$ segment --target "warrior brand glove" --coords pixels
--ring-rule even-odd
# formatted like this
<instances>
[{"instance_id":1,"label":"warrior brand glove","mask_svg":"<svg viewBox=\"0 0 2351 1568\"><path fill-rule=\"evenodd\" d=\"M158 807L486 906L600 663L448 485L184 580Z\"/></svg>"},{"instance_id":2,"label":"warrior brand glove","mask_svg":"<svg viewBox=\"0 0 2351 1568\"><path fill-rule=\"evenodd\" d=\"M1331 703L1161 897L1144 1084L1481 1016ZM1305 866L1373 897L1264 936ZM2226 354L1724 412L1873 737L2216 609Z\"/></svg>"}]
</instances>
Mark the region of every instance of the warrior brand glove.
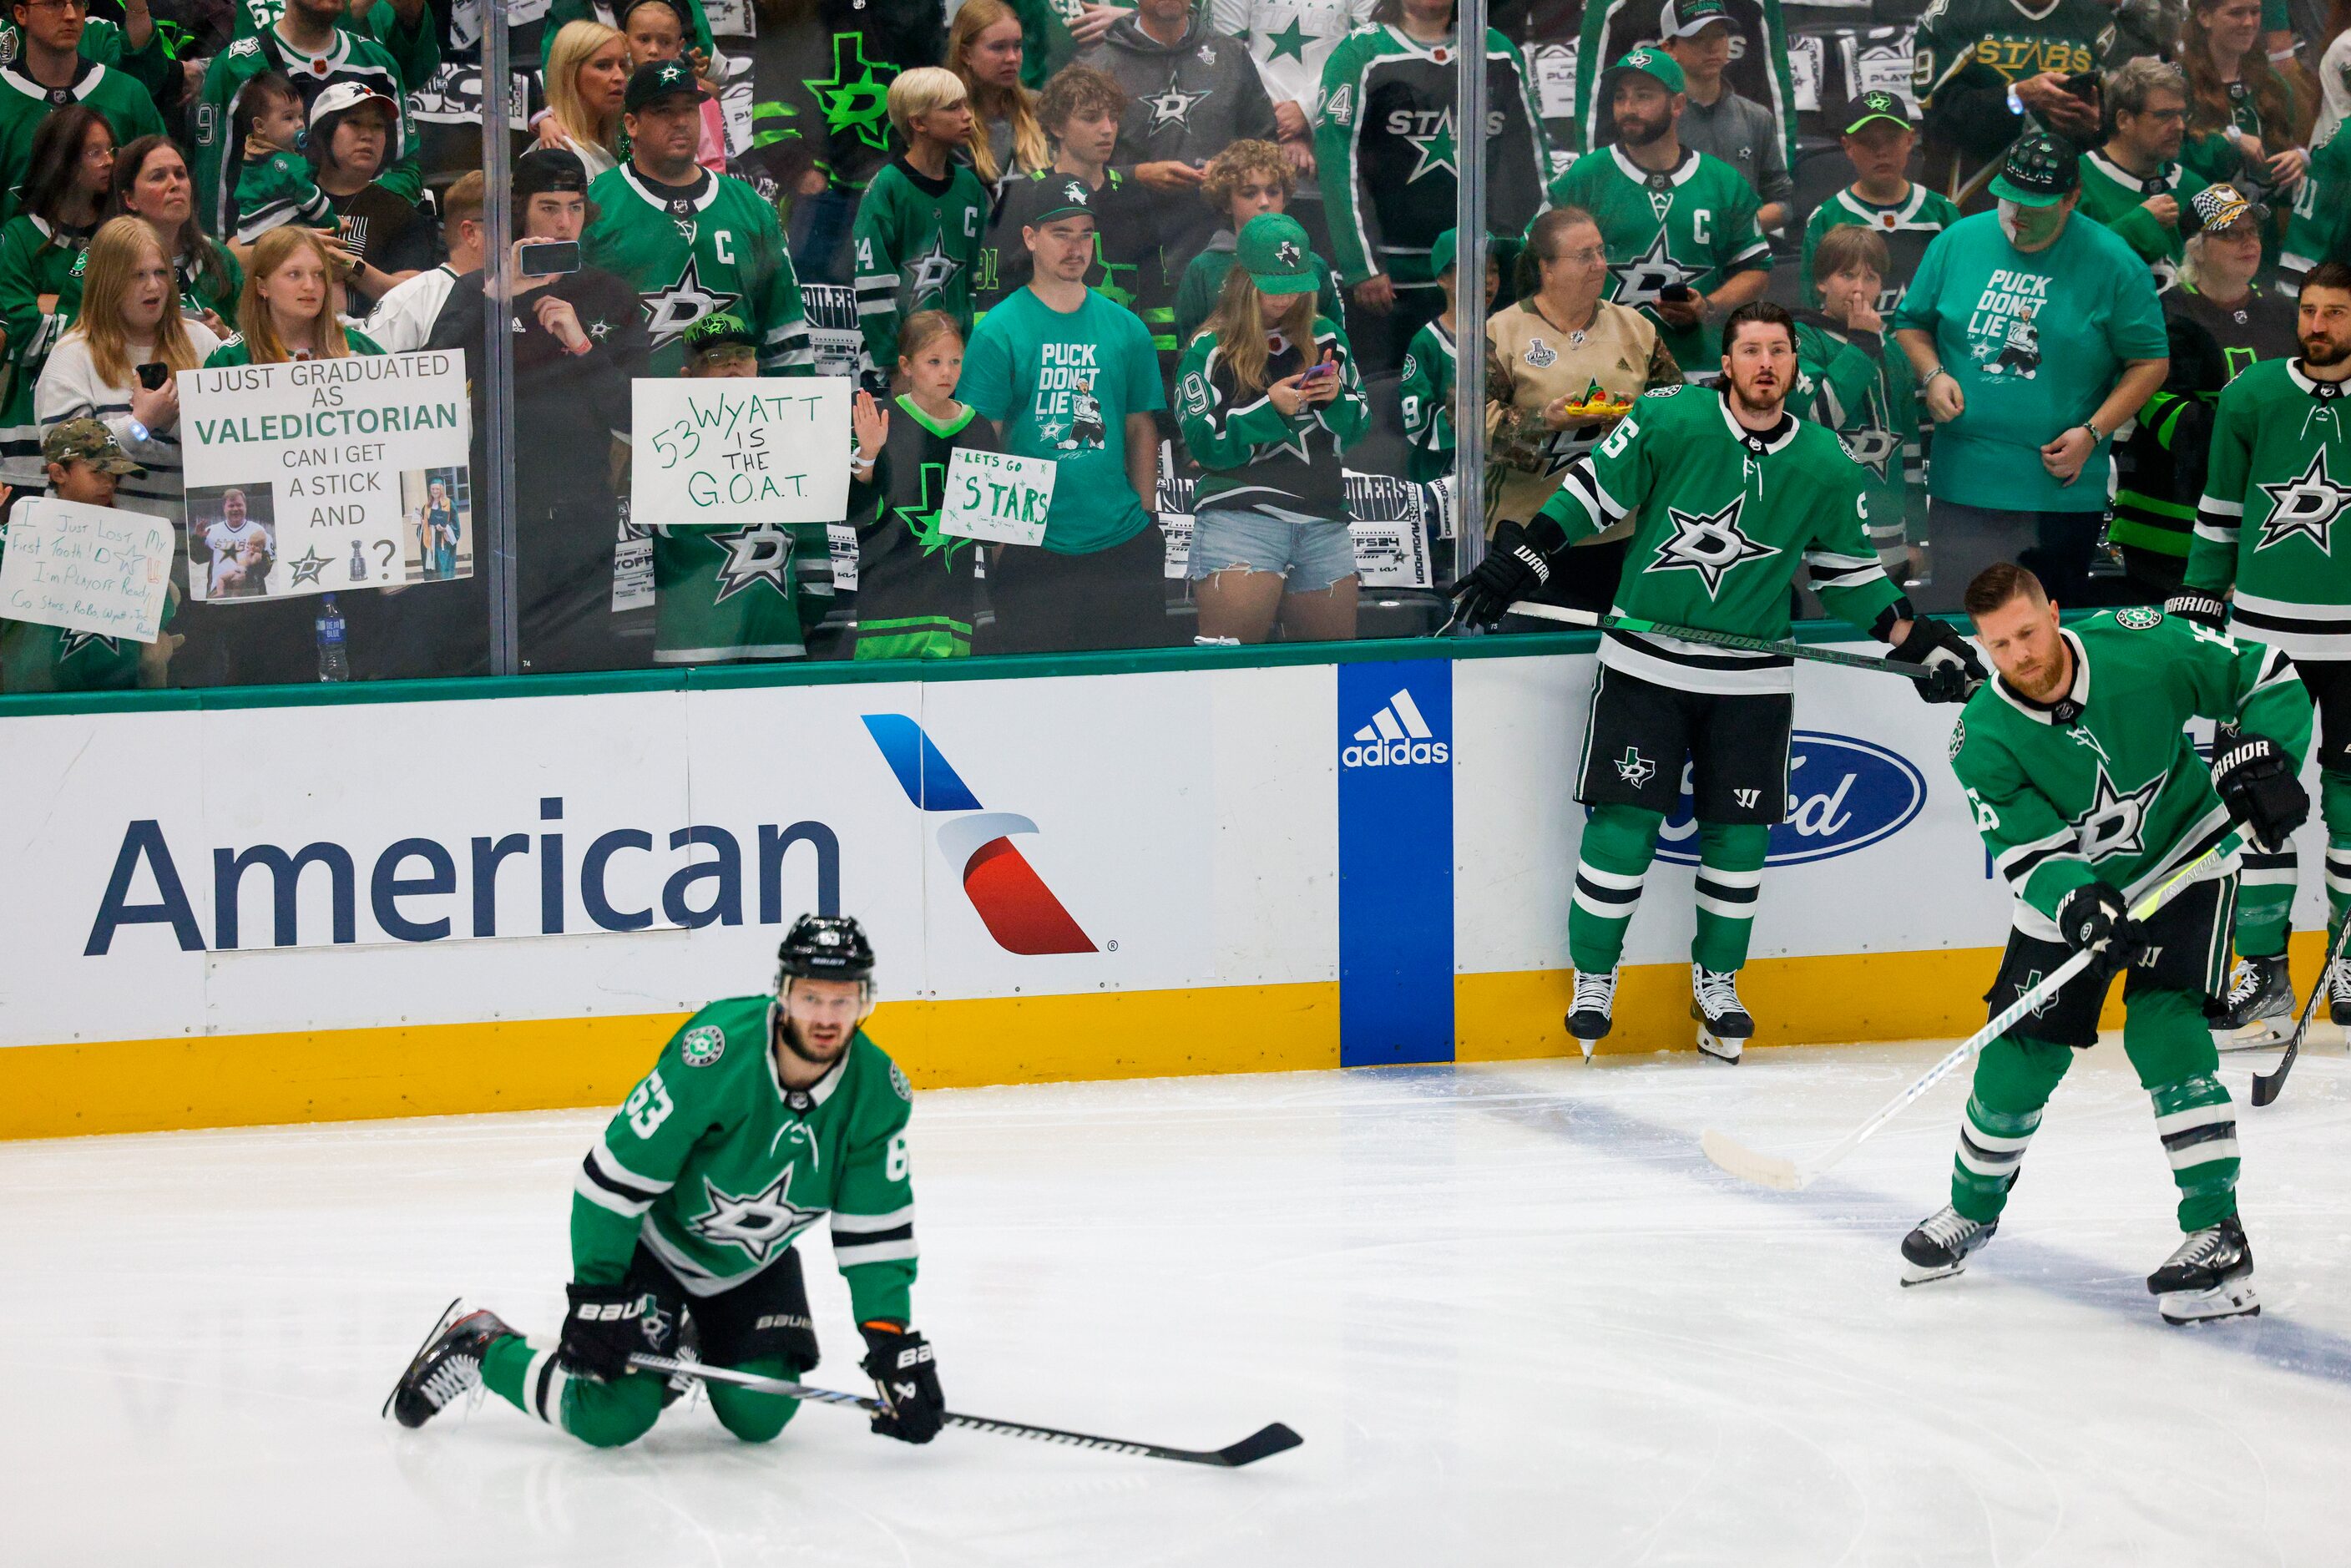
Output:
<instances>
[{"instance_id":1,"label":"warrior brand glove","mask_svg":"<svg viewBox=\"0 0 2351 1568\"><path fill-rule=\"evenodd\" d=\"M2293 761L2274 741L2260 735L2243 736L2224 727L2217 734L2212 768L2215 789L2233 817L2247 827L2263 849L2274 851L2309 817L2310 799L2297 778Z\"/></svg>"},{"instance_id":2,"label":"warrior brand glove","mask_svg":"<svg viewBox=\"0 0 2351 1568\"><path fill-rule=\"evenodd\" d=\"M1477 568L1451 590L1458 617L1468 624L1489 627L1499 622L1511 603L1548 582L1552 571L1547 559L1518 523L1505 520L1498 523L1485 556Z\"/></svg>"},{"instance_id":3,"label":"warrior brand glove","mask_svg":"<svg viewBox=\"0 0 2351 1568\"><path fill-rule=\"evenodd\" d=\"M2199 591L2184 591L2171 596L2163 606L2164 612L2215 632L2226 632L2228 606L2220 598Z\"/></svg>"},{"instance_id":4,"label":"warrior brand glove","mask_svg":"<svg viewBox=\"0 0 2351 1568\"><path fill-rule=\"evenodd\" d=\"M1907 632L1889 655L1894 663L1919 664L1929 672L1930 678L1917 685L1921 698L1930 704L1965 702L1988 677L1971 645L1946 623L1928 616L1912 617Z\"/></svg>"},{"instance_id":5,"label":"warrior brand glove","mask_svg":"<svg viewBox=\"0 0 2351 1568\"><path fill-rule=\"evenodd\" d=\"M648 1301L645 1293L622 1285L601 1286L574 1283L567 1286L569 1307L558 1354L568 1368L606 1382L616 1380L629 1370L629 1355L651 1348L644 1333L643 1312Z\"/></svg>"},{"instance_id":6,"label":"warrior brand glove","mask_svg":"<svg viewBox=\"0 0 2351 1568\"><path fill-rule=\"evenodd\" d=\"M927 1443L939 1432L946 1409L932 1350L922 1334L886 1322L874 1322L859 1324L869 1349L861 1367L875 1383L879 1397L890 1408L872 1417L872 1431L913 1444Z\"/></svg>"},{"instance_id":7,"label":"warrior brand glove","mask_svg":"<svg viewBox=\"0 0 2351 1568\"><path fill-rule=\"evenodd\" d=\"M2105 945L2092 972L2108 977L2128 967L2146 948L2145 926L2130 918L2126 900L2116 889L2102 882L2093 882L2074 889L2060 902L2056 920L2065 944L2079 952Z\"/></svg>"}]
</instances>

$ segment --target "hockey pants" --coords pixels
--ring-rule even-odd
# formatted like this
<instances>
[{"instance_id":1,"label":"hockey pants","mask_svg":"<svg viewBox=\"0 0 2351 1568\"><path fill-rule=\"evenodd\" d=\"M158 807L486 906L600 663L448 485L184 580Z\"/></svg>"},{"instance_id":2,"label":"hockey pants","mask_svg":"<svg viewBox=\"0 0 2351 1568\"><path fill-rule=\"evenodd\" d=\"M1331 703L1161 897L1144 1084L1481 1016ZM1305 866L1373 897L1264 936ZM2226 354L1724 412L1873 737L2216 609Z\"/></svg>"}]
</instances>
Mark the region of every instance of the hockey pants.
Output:
<instances>
[{"instance_id":1,"label":"hockey pants","mask_svg":"<svg viewBox=\"0 0 2351 1568\"><path fill-rule=\"evenodd\" d=\"M632 1371L610 1384L570 1374L559 1364L553 1347L534 1345L517 1335L497 1340L485 1354L483 1374L486 1386L518 1408L597 1448L619 1447L632 1442L651 1429L663 1408L667 1375ZM766 1442L777 1437L796 1413L799 1400L714 1382L702 1385L720 1422L737 1437L749 1442ZM795 1379L802 1369L789 1359L750 1360L736 1370L778 1378Z\"/></svg>"},{"instance_id":2,"label":"hockey pants","mask_svg":"<svg viewBox=\"0 0 2351 1568\"><path fill-rule=\"evenodd\" d=\"M1658 812L1611 802L1593 808L1583 831L1569 928L1571 959L1576 969L1593 974L1615 968L1621 957L1626 931L1636 909L1665 818ZM1746 961L1770 830L1760 824L1700 823L1700 862L1696 883L1696 933L1691 950L1693 962L1716 972L1738 971Z\"/></svg>"}]
</instances>

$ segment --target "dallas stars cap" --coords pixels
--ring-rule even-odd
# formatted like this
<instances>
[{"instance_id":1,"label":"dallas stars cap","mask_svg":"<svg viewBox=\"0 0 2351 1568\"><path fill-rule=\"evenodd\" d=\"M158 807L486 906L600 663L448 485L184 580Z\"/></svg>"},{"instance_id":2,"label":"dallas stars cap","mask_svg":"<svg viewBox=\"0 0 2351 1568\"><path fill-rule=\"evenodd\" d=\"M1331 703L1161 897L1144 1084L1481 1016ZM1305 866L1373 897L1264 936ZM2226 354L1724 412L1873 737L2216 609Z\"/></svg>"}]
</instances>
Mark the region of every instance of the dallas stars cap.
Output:
<instances>
[{"instance_id":1,"label":"dallas stars cap","mask_svg":"<svg viewBox=\"0 0 2351 1568\"><path fill-rule=\"evenodd\" d=\"M45 463L86 462L118 477L144 475L146 469L128 457L109 428L95 417L82 416L63 421L47 432L42 440L42 456Z\"/></svg>"},{"instance_id":2,"label":"dallas stars cap","mask_svg":"<svg viewBox=\"0 0 2351 1568\"><path fill-rule=\"evenodd\" d=\"M1730 24L1723 0L1668 0L1661 12L1659 23L1660 37L1666 39L1695 37L1709 26L1719 25L1728 28Z\"/></svg>"},{"instance_id":3,"label":"dallas stars cap","mask_svg":"<svg viewBox=\"0 0 2351 1568\"><path fill-rule=\"evenodd\" d=\"M679 59L648 62L638 68L631 77L624 91L623 110L633 113L657 99L679 93L699 97L699 89L690 68Z\"/></svg>"},{"instance_id":4,"label":"dallas stars cap","mask_svg":"<svg viewBox=\"0 0 2351 1568\"><path fill-rule=\"evenodd\" d=\"M371 102L381 105L396 137L400 120L400 107L392 99L360 81L343 81L331 84L323 89L310 104L307 124L313 142L324 140L320 134L330 119Z\"/></svg>"},{"instance_id":5,"label":"dallas stars cap","mask_svg":"<svg viewBox=\"0 0 2351 1568\"><path fill-rule=\"evenodd\" d=\"M1686 78L1678 63L1658 47L1642 46L1626 53L1611 67L1603 85L1603 91L1613 91L1614 78L1622 73L1634 72L1647 75L1659 82L1670 93L1679 94L1687 91Z\"/></svg>"},{"instance_id":6,"label":"dallas stars cap","mask_svg":"<svg viewBox=\"0 0 2351 1568\"><path fill-rule=\"evenodd\" d=\"M1990 183L1991 193L1997 198L2036 208L2054 205L2079 188L2078 156L2071 145L2047 133L2036 131L2022 136L2010 148L2001 172Z\"/></svg>"},{"instance_id":7,"label":"dallas stars cap","mask_svg":"<svg viewBox=\"0 0 2351 1568\"><path fill-rule=\"evenodd\" d=\"M684 334L684 344L688 354L699 354L725 347L739 347L756 353L760 342L750 327L739 317L726 310L705 315L688 327Z\"/></svg>"},{"instance_id":8,"label":"dallas stars cap","mask_svg":"<svg viewBox=\"0 0 2351 1568\"><path fill-rule=\"evenodd\" d=\"M1431 277L1441 278L1446 272L1455 267L1458 256L1458 228L1448 228L1437 236L1431 248Z\"/></svg>"},{"instance_id":9,"label":"dallas stars cap","mask_svg":"<svg viewBox=\"0 0 2351 1568\"><path fill-rule=\"evenodd\" d=\"M1288 296L1314 293L1322 282L1309 260L1308 235L1295 220L1278 213L1264 213L1248 221L1238 237L1237 264L1249 273L1259 290L1269 295Z\"/></svg>"},{"instance_id":10,"label":"dallas stars cap","mask_svg":"<svg viewBox=\"0 0 2351 1568\"><path fill-rule=\"evenodd\" d=\"M2190 213L2181 225L2186 235L2222 231L2244 223L2257 226L2270 216L2268 207L2252 200L2232 185L2224 183L2210 185L2198 192L2189 201Z\"/></svg>"},{"instance_id":11,"label":"dallas stars cap","mask_svg":"<svg viewBox=\"0 0 2351 1568\"><path fill-rule=\"evenodd\" d=\"M1008 204L1018 226L1035 228L1060 217L1079 214L1094 216L1093 193L1081 177L1049 172L1015 186Z\"/></svg>"},{"instance_id":12,"label":"dallas stars cap","mask_svg":"<svg viewBox=\"0 0 2351 1568\"><path fill-rule=\"evenodd\" d=\"M1873 122L1885 121L1907 130L1914 124L1907 101L1898 95L1882 90L1872 90L1858 95L1841 106L1831 120L1841 135L1854 135Z\"/></svg>"}]
</instances>

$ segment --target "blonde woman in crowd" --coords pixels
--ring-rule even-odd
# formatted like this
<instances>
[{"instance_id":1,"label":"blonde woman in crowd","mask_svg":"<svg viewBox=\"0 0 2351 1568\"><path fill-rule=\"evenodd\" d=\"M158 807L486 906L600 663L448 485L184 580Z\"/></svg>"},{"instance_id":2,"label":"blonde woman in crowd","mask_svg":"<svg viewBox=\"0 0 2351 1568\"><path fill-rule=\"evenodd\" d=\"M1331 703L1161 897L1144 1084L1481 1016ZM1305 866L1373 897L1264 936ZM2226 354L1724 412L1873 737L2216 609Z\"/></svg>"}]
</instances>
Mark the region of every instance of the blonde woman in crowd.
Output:
<instances>
[{"instance_id":1,"label":"blonde woman in crowd","mask_svg":"<svg viewBox=\"0 0 2351 1568\"><path fill-rule=\"evenodd\" d=\"M1053 160L1045 133L1035 111L1036 96L1020 84L1023 53L1021 17L1003 0L967 0L955 15L949 29L946 66L964 81L973 110L969 151L972 165L984 183L995 186L1008 173L1045 169Z\"/></svg>"},{"instance_id":2,"label":"blonde woman in crowd","mask_svg":"<svg viewBox=\"0 0 2351 1568\"><path fill-rule=\"evenodd\" d=\"M539 127L540 144L567 148L580 156L590 181L617 165L623 94L632 64L628 38L617 29L589 19L567 23L553 40L545 68L545 86L549 112Z\"/></svg>"}]
</instances>

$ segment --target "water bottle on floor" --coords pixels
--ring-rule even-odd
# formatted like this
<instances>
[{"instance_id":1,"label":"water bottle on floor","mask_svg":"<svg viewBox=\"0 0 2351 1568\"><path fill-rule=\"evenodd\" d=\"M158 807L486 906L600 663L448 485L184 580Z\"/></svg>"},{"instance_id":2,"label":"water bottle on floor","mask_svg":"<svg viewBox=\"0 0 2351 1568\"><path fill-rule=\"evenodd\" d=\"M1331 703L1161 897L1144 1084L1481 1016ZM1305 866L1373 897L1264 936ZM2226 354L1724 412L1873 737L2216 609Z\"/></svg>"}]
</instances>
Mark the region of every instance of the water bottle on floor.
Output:
<instances>
[{"instance_id":1,"label":"water bottle on floor","mask_svg":"<svg viewBox=\"0 0 2351 1568\"><path fill-rule=\"evenodd\" d=\"M322 682L343 682L350 679L345 621L334 594L329 593L320 596L315 622L318 658L318 679Z\"/></svg>"}]
</instances>

